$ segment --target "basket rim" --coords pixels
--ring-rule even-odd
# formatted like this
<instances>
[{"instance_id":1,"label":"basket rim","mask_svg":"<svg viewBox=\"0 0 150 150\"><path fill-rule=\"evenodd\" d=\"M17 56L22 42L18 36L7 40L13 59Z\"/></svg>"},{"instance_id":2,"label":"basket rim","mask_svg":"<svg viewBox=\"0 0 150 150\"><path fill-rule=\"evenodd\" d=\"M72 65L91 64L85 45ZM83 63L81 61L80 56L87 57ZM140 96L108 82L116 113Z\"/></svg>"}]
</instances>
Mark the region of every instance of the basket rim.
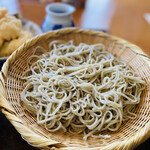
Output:
<instances>
[{"instance_id":1,"label":"basket rim","mask_svg":"<svg viewBox=\"0 0 150 150\"><path fill-rule=\"evenodd\" d=\"M23 122L17 115L17 114L10 104L7 100L6 98L5 81L7 77L8 70L12 63L14 62L15 58L25 50L31 47L35 44L39 42L44 38L44 39L48 39L51 37L56 37L60 35L74 33L83 33L89 35L95 35L107 38L108 39L124 45L128 48L130 48L137 54L150 66L150 64L149 57L144 53L142 49L135 45L127 41L122 39L115 36L110 35L100 31L97 31L85 29L81 29L73 27L74 28L65 28L53 31L51 31L47 33L39 35L27 41L22 45L11 55L8 58L4 64L0 73L0 107L2 112L16 129L21 135L24 140L25 140L31 145L35 147L39 147L56 146L63 150L66 149L76 149L80 147L64 147L60 142L52 140L48 136L46 137L42 137L23 124ZM138 131L132 136L122 141L118 141L102 147L89 148L89 149L94 150L101 148L102 149L132 149L136 147L150 137L150 120L143 128ZM79 149L88 149L83 147L82 147Z\"/></svg>"}]
</instances>

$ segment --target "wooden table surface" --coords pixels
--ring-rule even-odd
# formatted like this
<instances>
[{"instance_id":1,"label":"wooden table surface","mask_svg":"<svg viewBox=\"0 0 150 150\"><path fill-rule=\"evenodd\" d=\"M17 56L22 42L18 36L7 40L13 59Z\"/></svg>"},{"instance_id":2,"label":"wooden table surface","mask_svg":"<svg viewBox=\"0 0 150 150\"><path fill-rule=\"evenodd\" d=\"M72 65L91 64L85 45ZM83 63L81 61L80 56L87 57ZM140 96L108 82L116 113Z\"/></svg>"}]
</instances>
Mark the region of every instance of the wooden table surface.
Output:
<instances>
[{"instance_id":1,"label":"wooden table surface","mask_svg":"<svg viewBox=\"0 0 150 150\"><path fill-rule=\"evenodd\" d=\"M72 16L74 20L76 26L78 27L97 30L107 30L111 34L125 39L139 46L143 49L146 54L150 55L150 25L144 16L150 12L150 0L86 0L85 6L79 3L75 5L76 9ZM43 22L44 18L46 14L45 10L45 6L49 3L54 2L58 2L59 0L56 1L52 0L0 0L0 7L7 7L10 13L14 13L19 12L21 13L23 17L36 23L41 26ZM5 116L0 113L0 150L10 150L8 149L15 150L34 150L36 149L27 144L21 137L14 128L5 117ZM150 140L149 138L145 143L141 144L136 150L149 150Z\"/></svg>"}]
</instances>

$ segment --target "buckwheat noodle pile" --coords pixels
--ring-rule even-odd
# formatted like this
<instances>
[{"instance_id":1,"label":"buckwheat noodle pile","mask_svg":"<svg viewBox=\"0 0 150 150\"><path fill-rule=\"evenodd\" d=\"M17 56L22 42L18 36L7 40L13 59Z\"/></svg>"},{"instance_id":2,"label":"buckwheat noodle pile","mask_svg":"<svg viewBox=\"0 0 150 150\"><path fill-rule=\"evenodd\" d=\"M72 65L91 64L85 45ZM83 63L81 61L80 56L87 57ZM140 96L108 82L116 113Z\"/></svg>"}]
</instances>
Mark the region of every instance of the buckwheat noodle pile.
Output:
<instances>
[{"instance_id":1,"label":"buckwheat noodle pile","mask_svg":"<svg viewBox=\"0 0 150 150\"><path fill-rule=\"evenodd\" d=\"M28 60L28 68L24 73L22 79L25 80L24 89L21 94L23 103L26 108L36 116L38 125L39 124L51 132L60 131L69 132L75 134L84 133L84 138L85 140L90 136L97 138L101 137L104 138L109 138L109 135L102 135L101 132L105 130L114 131L118 130L123 121L129 119L133 119L137 116L133 112L136 106L140 101L140 97L141 93L144 88L144 81L133 72L126 64L126 63L117 59L111 54L106 51L103 44L88 45L81 42L78 46L73 45L73 41L63 42L65 41L54 41L49 44L50 52L47 52L44 48L40 47L35 48L34 53Z\"/></svg>"}]
</instances>

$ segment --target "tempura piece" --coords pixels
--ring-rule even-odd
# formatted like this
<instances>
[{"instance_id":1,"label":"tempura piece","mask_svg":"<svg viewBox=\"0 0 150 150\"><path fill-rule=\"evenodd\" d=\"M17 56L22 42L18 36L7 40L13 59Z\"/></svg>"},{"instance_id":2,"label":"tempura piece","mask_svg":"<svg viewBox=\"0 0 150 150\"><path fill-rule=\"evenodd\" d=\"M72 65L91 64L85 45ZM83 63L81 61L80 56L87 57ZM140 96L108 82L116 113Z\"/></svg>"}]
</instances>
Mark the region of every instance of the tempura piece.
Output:
<instances>
[{"instance_id":1,"label":"tempura piece","mask_svg":"<svg viewBox=\"0 0 150 150\"><path fill-rule=\"evenodd\" d=\"M17 19L13 16L9 15L6 15L6 16L0 19L0 47L1 47L4 41L7 40L7 41L13 39L18 38L21 30L22 30L22 27L21 20Z\"/></svg>"},{"instance_id":2,"label":"tempura piece","mask_svg":"<svg viewBox=\"0 0 150 150\"><path fill-rule=\"evenodd\" d=\"M4 44L0 49L0 56L6 57L10 55L15 50L20 46L27 40L32 37L32 34L30 32L26 31L21 31L18 39L14 39L10 41L4 43Z\"/></svg>"},{"instance_id":3,"label":"tempura piece","mask_svg":"<svg viewBox=\"0 0 150 150\"><path fill-rule=\"evenodd\" d=\"M15 16L8 14L8 10L5 8L0 8L0 57L6 57L10 55L14 51L22 44L28 39L32 37L32 34L30 32L26 31L23 30L22 24L21 20L16 18Z\"/></svg>"},{"instance_id":4,"label":"tempura piece","mask_svg":"<svg viewBox=\"0 0 150 150\"><path fill-rule=\"evenodd\" d=\"M0 8L0 19L6 15L8 11L6 8Z\"/></svg>"}]
</instances>

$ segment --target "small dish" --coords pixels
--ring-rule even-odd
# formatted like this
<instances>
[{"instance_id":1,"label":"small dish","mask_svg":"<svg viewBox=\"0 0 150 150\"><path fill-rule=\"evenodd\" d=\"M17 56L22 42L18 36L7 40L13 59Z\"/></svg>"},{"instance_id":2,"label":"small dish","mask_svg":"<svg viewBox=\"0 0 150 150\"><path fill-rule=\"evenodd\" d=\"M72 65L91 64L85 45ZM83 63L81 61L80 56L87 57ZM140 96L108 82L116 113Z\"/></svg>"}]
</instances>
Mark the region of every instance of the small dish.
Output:
<instances>
[{"instance_id":1,"label":"small dish","mask_svg":"<svg viewBox=\"0 0 150 150\"><path fill-rule=\"evenodd\" d=\"M23 25L23 29L31 32L33 35L34 36L38 35L42 33L42 31L40 27L40 26L33 22L25 19L21 19Z\"/></svg>"}]
</instances>

